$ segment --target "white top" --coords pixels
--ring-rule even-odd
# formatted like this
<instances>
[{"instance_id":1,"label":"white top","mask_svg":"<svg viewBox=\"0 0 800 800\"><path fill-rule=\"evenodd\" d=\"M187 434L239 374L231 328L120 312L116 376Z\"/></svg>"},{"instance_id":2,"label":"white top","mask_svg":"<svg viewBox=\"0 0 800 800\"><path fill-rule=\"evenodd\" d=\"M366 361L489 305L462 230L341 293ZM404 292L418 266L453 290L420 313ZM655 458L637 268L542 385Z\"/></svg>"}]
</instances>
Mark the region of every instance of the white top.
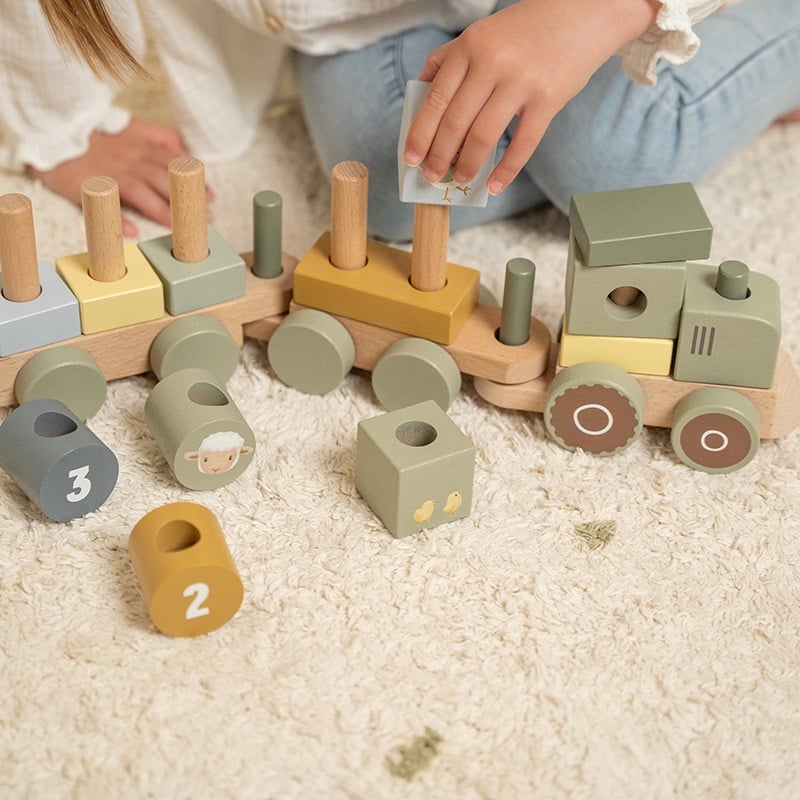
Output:
<instances>
[{"instance_id":1,"label":"white top","mask_svg":"<svg viewBox=\"0 0 800 800\"><path fill-rule=\"evenodd\" d=\"M360 48L384 36L430 23L455 32L493 11L494 0L315 0L137 0L169 80L175 114L190 150L204 161L232 157L244 151L252 140L264 107L272 95L287 46L316 55ZM116 133L128 125L130 113L113 105L116 89L97 79L88 68L73 58L65 64L62 52L55 45L35 0L4 0L0 39L0 123L6 134L0 146L0 166L16 170L26 163L43 170L84 153L92 130ZM658 59L682 64L695 53L700 43L691 26L723 4L724 0L663 0L656 26L622 51L624 67L634 80L653 85ZM142 20L130 0L106 0L109 13L136 56L142 56L145 44Z\"/></svg>"}]
</instances>

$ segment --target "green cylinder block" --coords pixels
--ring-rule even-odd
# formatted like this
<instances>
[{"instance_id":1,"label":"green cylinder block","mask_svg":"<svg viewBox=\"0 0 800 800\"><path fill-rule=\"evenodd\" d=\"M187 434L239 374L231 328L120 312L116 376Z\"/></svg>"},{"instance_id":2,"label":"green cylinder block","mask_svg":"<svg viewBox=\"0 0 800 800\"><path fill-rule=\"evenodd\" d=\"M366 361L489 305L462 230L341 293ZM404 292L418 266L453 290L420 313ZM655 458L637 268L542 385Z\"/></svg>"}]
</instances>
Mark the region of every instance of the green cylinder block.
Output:
<instances>
[{"instance_id":1,"label":"green cylinder block","mask_svg":"<svg viewBox=\"0 0 800 800\"><path fill-rule=\"evenodd\" d=\"M154 387L145 405L145 420L164 457L180 483L190 489L203 490L215 489L231 483L246 469L252 459L255 447L255 435L217 377L207 369L183 369L166 377Z\"/></svg>"},{"instance_id":2,"label":"green cylinder block","mask_svg":"<svg viewBox=\"0 0 800 800\"><path fill-rule=\"evenodd\" d=\"M274 191L267 190L256 193L253 200L254 248L252 271L258 276L264 278L271 278L279 276L282 272L282 198L280 194Z\"/></svg>"}]
</instances>

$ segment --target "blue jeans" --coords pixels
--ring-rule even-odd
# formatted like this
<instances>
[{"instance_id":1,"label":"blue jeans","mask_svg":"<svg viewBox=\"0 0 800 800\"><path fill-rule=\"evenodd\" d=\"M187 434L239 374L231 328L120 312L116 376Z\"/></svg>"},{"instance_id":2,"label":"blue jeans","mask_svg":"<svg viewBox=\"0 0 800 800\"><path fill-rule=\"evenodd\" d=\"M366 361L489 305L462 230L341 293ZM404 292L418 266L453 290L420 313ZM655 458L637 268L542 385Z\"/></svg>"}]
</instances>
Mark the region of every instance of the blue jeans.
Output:
<instances>
[{"instance_id":1,"label":"blue jeans","mask_svg":"<svg viewBox=\"0 0 800 800\"><path fill-rule=\"evenodd\" d=\"M782 114L800 107L800 0L746 0L741 4L716 13L695 27L703 44L689 63L678 66L661 63L656 87L636 85L623 73L618 56L606 63L552 121L540 144L523 171L503 193L490 199L487 208L452 208L452 230L504 218L549 201L564 212L573 193L686 181L699 182ZM413 205L399 202L397 180L397 145L405 83L417 76L429 53L453 36L435 27L422 27L384 39L362 50L324 57L296 55L296 70L306 121L322 165L327 173L339 160L363 161L370 170L369 223L371 235L390 240L409 240L413 225ZM510 141L508 131L498 146L498 158ZM497 9L511 4L512 0L501 0Z\"/></svg>"}]
</instances>

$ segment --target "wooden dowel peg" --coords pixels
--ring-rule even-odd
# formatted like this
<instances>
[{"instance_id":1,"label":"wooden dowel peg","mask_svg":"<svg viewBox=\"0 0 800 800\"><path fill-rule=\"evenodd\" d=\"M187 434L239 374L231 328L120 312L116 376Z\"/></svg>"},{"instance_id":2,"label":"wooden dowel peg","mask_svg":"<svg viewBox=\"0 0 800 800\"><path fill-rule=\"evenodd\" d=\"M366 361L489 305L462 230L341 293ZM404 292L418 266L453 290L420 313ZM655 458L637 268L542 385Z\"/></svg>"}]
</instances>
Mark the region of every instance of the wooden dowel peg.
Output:
<instances>
[{"instance_id":1,"label":"wooden dowel peg","mask_svg":"<svg viewBox=\"0 0 800 800\"><path fill-rule=\"evenodd\" d=\"M81 187L81 193L90 277L97 281L110 282L123 278L126 273L124 254L119 189L117 183L113 178L102 176L85 179Z\"/></svg>"},{"instance_id":2,"label":"wooden dowel peg","mask_svg":"<svg viewBox=\"0 0 800 800\"><path fill-rule=\"evenodd\" d=\"M41 291L40 286L31 199L21 194L12 193L0 196L0 268L2 272L2 294L8 300L14 302L27 302L38 297Z\"/></svg>"},{"instance_id":3,"label":"wooden dowel peg","mask_svg":"<svg viewBox=\"0 0 800 800\"><path fill-rule=\"evenodd\" d=\"M613 289L609 296L610 300L617 306L625 307L633 305L640 297L641 293L638 288L631 286L624 286Z\"/></svg>"},{"instance_id":4,"label":"wooden dowel peg","mask_svg":"<svg viewBox=\"0 0 800 800\"><path fill-rule=\"evenodd\" d=\"M336 268L348 270L359 269L366 265L367 255L368 179L368 168L362 163L355 161L346 161L335 165L332 171L330 261Z\"/></svg>"},{"instance_id":5,"label":"wooden dowel peg","mask_svg":"<svg viewBox=\"0 0 800 800\"><path fill-rule=\"evenodd\" d=\"M447 285L447 256L450 222L450 206L417 203L415 207L410 280L412 286L421 291L439 291Z\"/></svg>"},{"instance_id":6,"label":"wooden dowel peg","mask_svg":"<svg viewBox=\"0 0 800 800\"><path fill-rule=\"evenodd\" d=\"M190 156L175 158L169 165L169 184L172 236L172 254L176 260L186 263L197 263L207 258L209 252L206 198L205 170L202 162Z\"/></svg>"},{"instance_id":7,"label":"wooden dowel peg","mask_svg":"<svg viewBox=\"0 0 800 800\"><path fill-rule=\"evenodd\" d=\"M503 344L517 346L525 344L529 340L531 321L532 301L535 278L535 264L527 258L514 258L507 262L506 269L501 321L498 337Z\"/></svg>"}]
</instances>

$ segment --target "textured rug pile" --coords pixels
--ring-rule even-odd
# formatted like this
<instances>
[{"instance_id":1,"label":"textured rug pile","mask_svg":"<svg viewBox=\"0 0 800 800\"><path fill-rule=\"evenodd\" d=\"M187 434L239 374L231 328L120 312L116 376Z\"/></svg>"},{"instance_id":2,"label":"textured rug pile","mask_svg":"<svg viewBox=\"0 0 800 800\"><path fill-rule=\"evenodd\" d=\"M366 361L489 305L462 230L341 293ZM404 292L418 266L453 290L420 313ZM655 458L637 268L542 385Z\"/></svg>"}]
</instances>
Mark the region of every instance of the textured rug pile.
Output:
<instances>
[{"instance_id":1,"label":"textured rug pile","mask_svg":"<svg viewBox=\"0 0 800 800\"><path fill-rule=\"evenodd\" d=\"M65 525L48 521L5 474L0 477L0 795L11 798L426 798L792 798L800 794L800 667L800 431L763 445L747 468L722 477L688 470L671 452L668 431L649 428L625 453L605 460L565 451L546 438L541 416L492 408L467 382L448 413L476 447L475 503L468 518L394 541L353 487L357 421L382 413L365 375L356 373L326 397L306 396L282 385L270 371L263 343L247 342L228 389L257 436L255 461L235 483L202 495L182 488L170 473L143 419L152 374L117 381L90 426L120 459L116 491L98 511ZM784 347L800 367L800 225L800 126L772 128L697 190L715 226L712 262L735 257L776 278L782 285ZM129 530L150 509L179 500L203 503L219 517L245 589L244 605L227 626L193 640L166 637L150 623L127 553ZM216 226L237 250L251 249L251 196L264 188L284 195L284 251L300 256L328 225L328 190L295 107L265 120L257 143L238 161L208 165ZM545 209L451 237L450 260L481 268L486 285L499 295L506 260L525 255L538 264L535 312L555 332L562 309L568 226L558 213ZM1 175L1 192L23 191L33 199L40 256L50 258L86 249L79 211L23 177ZM164 232L142 221L142 239Z\"/></svg>"}]
</instances>

